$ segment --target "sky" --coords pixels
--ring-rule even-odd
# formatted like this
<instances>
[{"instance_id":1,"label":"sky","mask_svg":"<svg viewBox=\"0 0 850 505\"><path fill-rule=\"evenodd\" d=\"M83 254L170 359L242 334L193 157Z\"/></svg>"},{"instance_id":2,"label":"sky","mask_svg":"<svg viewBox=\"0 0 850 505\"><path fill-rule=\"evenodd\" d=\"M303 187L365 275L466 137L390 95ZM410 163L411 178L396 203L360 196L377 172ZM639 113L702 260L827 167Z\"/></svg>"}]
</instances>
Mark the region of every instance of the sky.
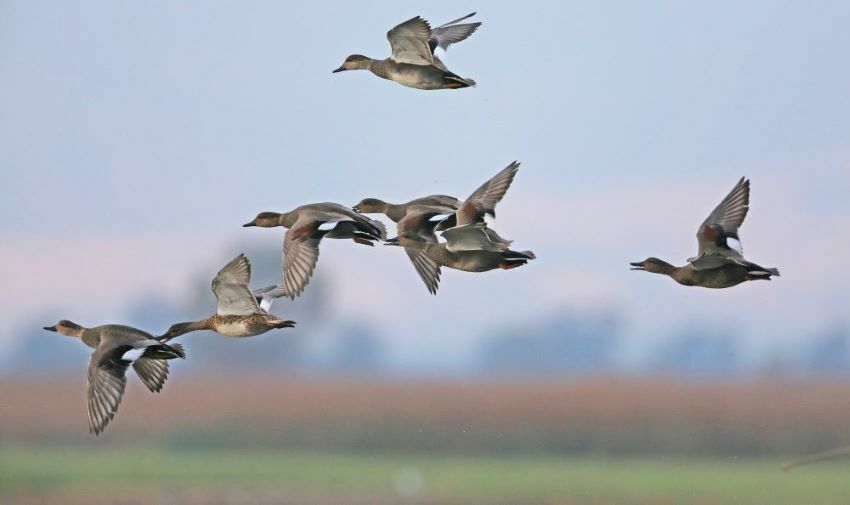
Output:
<instances>
[{"instance_id":1,"label":"sky","mask_svg":"<svg viewBox=\"0 0 850 505\"><path fill-rule=\"evenodd\" d=\"M464 197L514 159L523 165L499 209L495 229L539 257L523 268L479 274L445 271L438 297L430 296L399 249L325 240L316 274L330 289L328 311L373 322L390 341L400 360L414 364L425 357L457 360L485 331L531 324L569 310L620 314L627 327L634 356L671 332L692 327L729 328L763 353L791 346L820 329L848 320L850 273L843 265L850 242L850 4L840 1L804 2L489 2L485 4L369 2L126 2L44 3L6 0L0 4L0 271L5 287L0 293L0 342L11 342L34 317L67 318L89 325L123 321L135 300L151 294L179 302L197 278L209 278L247 244L280 251L283 229L242 229L259 211L285 211L306 203L328 201L351 205L368 196L398 202L434 193ZM750 260L782 270L782 278L718 291L683 287L659 276L629 271L628 263L654 255L679 265L695 253L696 227L744 174L752 179L751 209L740 234ZM382 58L390 53L384 33L394 25L418 14L438 25L474 10L483 26L467 40L451 47L443 59L451 70L478 83L476 88L445 91L413 90L362 72L330 73L352 52ZM258 287L280 279L254 279ZM274 309L285 316L288 300Z\"/></svg>"}]
</instances>

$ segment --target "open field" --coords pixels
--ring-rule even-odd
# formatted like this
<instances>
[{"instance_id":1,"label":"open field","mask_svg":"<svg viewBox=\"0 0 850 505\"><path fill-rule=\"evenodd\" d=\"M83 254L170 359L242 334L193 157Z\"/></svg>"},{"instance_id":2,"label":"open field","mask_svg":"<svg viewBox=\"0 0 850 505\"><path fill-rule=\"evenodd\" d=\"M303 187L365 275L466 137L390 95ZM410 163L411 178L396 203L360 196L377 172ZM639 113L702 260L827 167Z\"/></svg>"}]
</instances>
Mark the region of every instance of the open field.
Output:
<instances>
[{"instance_id":1,"label":"open field","mask_svg":"<svg viewBox=\"0 0 850 505\"><path fill-rule=\"evenodd\" d=\"M50 447L53 443L74 444L94 449L112 445L151 444L170 449L269 449L336 452L398 452L461 455L521 454L722 457L768 457L783 459L850 443L850 382L760 381L731 383L701 383L670 379L604 378L495 381L489 382L287 378L279 376L229 377L171 377L160 395L148 393L134 377L115 420L98 439L88 434L84 397L85 383L82 371L80 377L56 380L0 382L0 405L8 406L0 417L0 441L13 445Z\"/></svg>"},{"instance_id":2,"label":"open field","mask_svg":"<svg viewBox=\"0 0 850 505\"><path fill-rule=\"evenodd\" d=\"M778 461L719 459L630 459L524 457L482 458L225 451L164 451L131 448L100 450L66 448L47 450L4 449L0 454L0 502L5 504L56 503L187 503L191 504L240 503L468 503L491 504L541 503L586 504L700 504L845 505L850 497L850 464L831 464L805 468L784 475L778 468Z\"/></svg>"},{"instance_id":3,"label":"open field","mask_svg":"<svg viewBox=\"0 0 850 505\"><path fill-rule=\"evenodd\" d=\"M279 377L184 377L172 376L163 394L149 394L133 380L117 418L100 438L87 434L83 379L0 382L0 501L3 505L102 504L274 505L494 504L627 505L647 504L844 505L850 502L850 460L802 467L786 475L778 468L783 461L806 453L849 443L850 434L850 382L766 381L710 384L660 378L650 379L601 378L475 382Z\"/></svg>"}]
</instances>

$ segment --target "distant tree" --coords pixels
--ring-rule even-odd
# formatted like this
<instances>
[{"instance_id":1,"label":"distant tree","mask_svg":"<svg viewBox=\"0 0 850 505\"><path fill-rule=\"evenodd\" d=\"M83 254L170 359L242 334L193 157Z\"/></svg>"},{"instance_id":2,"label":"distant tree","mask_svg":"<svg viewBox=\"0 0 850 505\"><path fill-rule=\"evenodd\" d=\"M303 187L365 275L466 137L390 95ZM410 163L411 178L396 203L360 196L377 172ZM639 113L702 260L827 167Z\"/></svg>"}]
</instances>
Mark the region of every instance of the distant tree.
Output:
<instances>
[{"instance_id":1,"label":"distant tree","mask_svg":"<svg viewBox=\"0 0 850 505\"><path fill-rule=\"evenodd\" d=\"M727 333L715 332L709 330L685 328L661 346L650 360L650 371L688 375L712 375L717 376L737 374L743 372L743 362L741 358L740 339Z\"/></svg>"},{"instance_id":2,"label":"distant tree","mask_svg":"<svg viewBox=\"0 0 850 505\"><path fill-rule=\"evenodd\" d=\"M330 353L329 363L331 372L365 374L374 374L382 372L385 355L382 341L376 330L364 322L353 322L344 325L336 334Z\"/></svg>"},{"instance_id":3,"label":"distant tree","mask_svg":"<svg viewBox=\"0 0 850 505\"><path fill-rule=\"evenodd\" d=\"M611 369L615 363L617 345L620 340L620 326L617 318L610 315L568 314L559 315L536 326L514 328L501 331L485 339L478 351L479 370L486 373L556 374L599 372Z\"/></svg>"},{"instance_id":4,"label":"distant tree","mask_svg":"<svg viewBox=\"0 0 850 505\"><path fill-rule=\"evenodd\" d=\"M820 335L811 339L808 348L801 353L803 357L802 361L803 371L816 374L840 374L850 372L850 334L845 324L835 324Z\"/></svg>"}]
</instances>

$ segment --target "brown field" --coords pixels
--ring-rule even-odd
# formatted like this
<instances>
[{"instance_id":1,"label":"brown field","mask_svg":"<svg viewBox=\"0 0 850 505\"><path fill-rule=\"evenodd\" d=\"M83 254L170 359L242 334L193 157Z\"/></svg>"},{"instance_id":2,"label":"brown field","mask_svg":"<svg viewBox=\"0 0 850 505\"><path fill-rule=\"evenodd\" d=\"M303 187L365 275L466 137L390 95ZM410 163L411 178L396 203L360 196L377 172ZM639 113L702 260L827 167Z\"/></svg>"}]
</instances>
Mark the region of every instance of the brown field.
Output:
<instances>
[{"instance_id":1,"label":"brown field","mask_svg":"<svg viewBox=\"0 0 850 505\"><path fill-rule=\"evenodd\" d=\"M98 440L98 444L157 444L180 447L248 448L261 447L343 451L394 451L459 453L644 454L654 455L791 456L850 443L850 381L797 381L765 380L729 383L699 383L667 378L596 378L545 380L512 380L481 382L414 380L385 381L347 378L300 378L275 376L235 377L177 377L173 377L159 396L146 391L133 379L115 421ZM84 378L32 381L3 381L0 385L0 440L9 445L48 445L54 442L90 443L95 439L88 434L84 398Z\"/></svg>"}]
</instances>

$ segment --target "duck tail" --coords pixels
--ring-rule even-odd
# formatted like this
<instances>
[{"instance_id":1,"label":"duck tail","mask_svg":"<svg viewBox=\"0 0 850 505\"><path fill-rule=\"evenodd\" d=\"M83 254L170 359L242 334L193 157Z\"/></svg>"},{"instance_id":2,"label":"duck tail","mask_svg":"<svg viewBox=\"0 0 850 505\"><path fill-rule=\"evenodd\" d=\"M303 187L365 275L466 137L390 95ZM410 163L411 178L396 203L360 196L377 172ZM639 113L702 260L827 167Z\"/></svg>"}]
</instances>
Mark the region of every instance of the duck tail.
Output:
<instances>
[{"instance_id":1,"label":"duck tail","mask_svg":"<svg viewBox=\"0 0 850 505\"><path fill-rule=\"evenodd\" d=\"M476 86L476 82L472 79L468 78L463 78L457 75L450 72L447 72L443 77L443 87L447 89L456 89Z\"/></svg>"},{"instance_id":2,"label":"duck tail","mask_svg":"<svg viewBox=\"0 0 850 505\"><path fill-rule=\"evenodd\" d=\"M352 240L356 243L370 246L374 246L374 242L380 240L373 235L361 232L355 231L353 234Z\"/></svg>"},{"instance_id":3,"label":"duck tail","mask_svg":"<svg viewBox=\"0 0 850 505\"><path fill-rule=\"evenodd\" d=\"M520 251L506 250L503 255L504 261L498 265L499 268L505 270L515 268L527 264L528 261L536 259L536 255L530 251Z\"/></svg>"},{"instance_id":4,"label":"duck tail","mask_svg":"<svg viewBox=\"0 0 850 505\"><path fill-rule=\"evenodd\" d=\"M291 320L277 320L270 322L273 324L273 328L277 329L290 328L294 328L296 324L296 322Z\"/></svg>"},{"instance_id":5,"label":"duck tail","mask_svg":"<svg viewBox=\"0 0 850 505\"><path fill-rule=\"evenodd\" d=\"M524 251L520 251L506 250L506 258L517 258L529 260L533 260L536 259L536 255L531 251L528 250Z\"/></svg>"},{"instance_id":6,"label":"duck tail","mask_svg":"<svg viewBox=\"0 0 850 505\"><path fill-rule=\"evenodd\" d=\"M780 271L776 268L765 268L755 264L751 264L749 269L747 273L747 280L770 280L772 276L780 277Z\"/></svg>"},{"instance_id":7,"label":"duck tail","mask_svg":"<svg viewBox=\"0 0 850 505\"><path fill-rule=\"evenodd\" d=\"M385 239L387 235L387 231L385 226L382 222L375 220L365 218L361 221L356 221L354 234L362 238L374 241L381 241Z\"/></svg>"},{"instance_id":8,"label":"duck tail","mask_svg":"<svg viewBox=\"0 0 850 505\"><path fill-rule=\"evenodd\" d=\"M146 347L144 352L140 358L157 359L170 359L178 358L186 359L186 353L184 347L180 343L168 344L160 343L162 344L157 344Z\"/></svg>"}]
</instances>

